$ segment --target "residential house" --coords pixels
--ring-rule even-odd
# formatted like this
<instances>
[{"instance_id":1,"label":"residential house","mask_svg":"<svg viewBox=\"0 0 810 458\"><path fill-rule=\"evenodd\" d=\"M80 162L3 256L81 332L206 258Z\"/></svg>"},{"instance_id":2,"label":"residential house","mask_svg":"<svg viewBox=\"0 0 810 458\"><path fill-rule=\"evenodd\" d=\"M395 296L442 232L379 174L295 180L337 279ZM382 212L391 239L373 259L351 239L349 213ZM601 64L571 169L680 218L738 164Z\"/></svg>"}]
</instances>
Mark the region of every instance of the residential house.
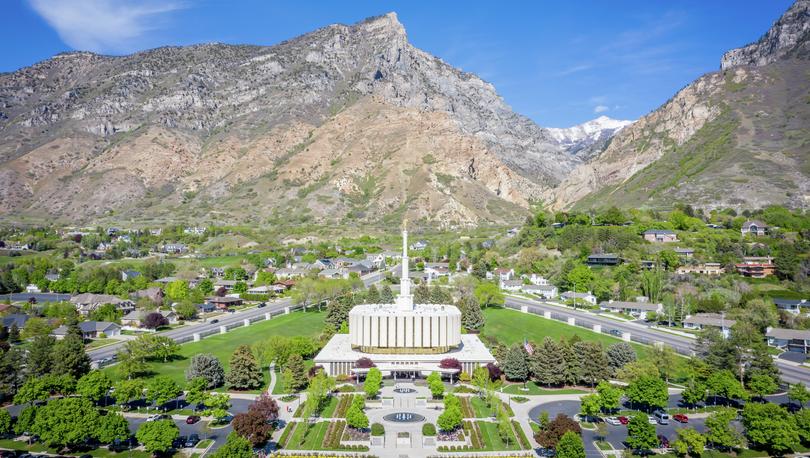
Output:
<instances>
[{"instance_id":1,"label":"residential house","mask_svg":"<svg viewBox=\"0 0 810 458\"><path fill-rule=\"evenodd\" d=\"M641 260L640 263L640 267L645 270L652 270L656 268L657 267L657 263L656 261L648 260Z\"/></svg>"},{"instance_id":2,"label":"residential house","mask_svg":"<svg viewBox=\"0 0 810 458\"><path fill-rule=\"evenodd\" d=\"M194 226L196 227L188 227L184 228L183 232L186 234L199 235L203 235L207 231L207 227L198 227Z\"/></svg>"},{"instance_id":3,"label":"residential house","mask_svg":"<svg viewBox=\"0 0 810 458\"><path fill-rule=\"evenodd\" d=\"M679 256L686 259L690 259L692 258L694 254L694 250L690 248L684 248L676 247L673 251Z\"/></svg>"},{"instance_id":4,"label":"residential house","mask_svg":"<svg viewBox=\"0 0 810 458\"><path fill-rule=\"evenodd\" d=\"M328 269L321 270L318 274L319 277L324 278L336 279L343 278L347 278L347 273L343 269L327 268Z\"/></svg>"},{"instance_id":5,"label":"residential house","mask_svg":"<svg viewBox=\"0 0 810 458\"><path fill-rule=\"evenodd\" d=\"M155 236L160 236L162 233L162 228L154 228L149 230L150 235Z\"/></svg>"},{"instance_id":6,"label":"residential house","mask_svg":"<svg viewBox=\"0 0 810 458\"><path fill-rule=\"evenodd\" d=\"M10 329L15 324L18 330L22 330L30 317L26 314L15 313L0 317L0 322L6 329Z\"/></svg>"},{"instance_id":7,"label":"residential house","mask_svg":"<svg viewBox=\"0 0 810 458\"><path fill-rule=\"evenodd\" d=\"M737 272L746 277L759 278L767 277L775 273L776 268L771 257L744 257L743 262L735 265Z\"/></svg>"},{"instance_id":8,"label":"residential house","mask_svg":"<svg viewBox=\"0 0 810 458\"><path fill-rule=\"evenodd\" d=\"M260 286L256 286L249 289L247 291L248 294L255 294L262 295L274 293L279 293L285 291L285 287L278 285L264 285Z\"/></svg>"},{"instance_id":9,"label":"residential house","mask_svg":"<svg viewBox=\"0 0 810 458\"><path fill-rule=\"evenodd\" d=\"M26 293L40 293L42 292L40 288L36 285L34 284L30 284L26 286Z\"/></svg>"},{"instance_id":10,"label":"residential house","mask_svg":"<svg viewBox=\"0 0 810 458\"><path fill-rule=\"evenodd\" d=\"M810 347L810 330L802 330L778 328L774 328L768 327L765 334L768 345L789 351L803 353L807 354Z\"/></svg>"},{"instance_id":11,"label":"residential house","mask_svg":"<svg viewBox=\"0 0 810 458\"><path fill-rule=\"evenodd\" d=\"M422 250L428 247L428 242L425 240L419 240L409 245L409 249L413 251Z\"/></svg>"},{"instance_id":12,"label":"residential house","mask_svg":"<svg viewBox=\"0 0 810 458\"><path fill-rule=\"evenodd\" d=\"M541 297L545 299L552 299L558 297L558 290L556 286L548 284L544 285L528 284L530 285L522 285L521 289L524 293L533 294Z\"/></svg>"},{"instance_id":13,"label":"residential house","mask_svg":"<svg viewBox=\"0 0 810 458\"><path fill-rule=\"evenodd\" d=\"M144 321L148 315L155 312L160 314L167 320L169 324L176 324L179 320L179 316L174 311L158 309L154 311L136 310L131 312L121 318L121 325L135 327L142 327Z\"/></svg>"},{"instance_id":14,"label":"residential house","mask_svg":"<svg viewBox=\"0 0 810 458\"><path fill-rule=\"evenodd\" d=\"M592 266L614 266L620 264L620 259L617 254L609 253L604 253L600 254L593 254L587 257L586 264Z\"/></svg>"},{"instance_id":15,"label":"residential house","mask_svg":"<svg viewBox=\"0 0 810 458\"><path fill-rule=\"evenodd\" d=\"M329 259L319 259L312 263L312 267L319 269L319 270L332 269L335 267L333 262Z\"/></svg>"},{"instance_id":16,"label":"residential house","mask_svg":"<svg viewBox=\"0 0 810 458\"><path fill-rule=\"evenodd\" d=\"M164 292L162 288L158 287L151 287L145 289L136 291L130 294L130 298L137 302L138 299L142 298L146 298L150 300L158 306L163 305L164 297Z\"/></svg>"},{"instance_id":17,"label":"residential house","mask_svg":"<svg viewBox=\"0 0 810 458\"><path fill-rule=\"evenodd\" d=\"M762 222L757 220L749 220L744 223L741 228L741 233L743 236L747 235L758 236L762 236L766 235L769 229L769 226Z\"/></svg>"},{"instance_id":18,"label":"residential house","mask_svg":"<svg viewBox=\"0 0 810 458\"><path fill-rule=\"evenodd\" d=\"M215 291L223 288L227 291L231 291L233 288L239 281L235 280L229 280L219 279L212 285Z\"/></svg>"},{"instance_id":19,"label":"residential house","mask_svg":"<svg viewBox=\"0 0 810 458\"><path fill-rule=\"evenodd\" d=\"M210 274L212 277L219 278L224 277L225 272L225 268L223 267L211 267L210 270Z\"/></svg>"},{"instance_id":20,"label":"residential house","mask_svg":"<svg viewBox=\"0 0 810 458\"><path fill-rule=\"evenodd\" d=\"M216 307L212 304L208 302L207 302L199 304L195 304L196 309L197 307L198 313L210 313L216 310Z\"/></svg>"},{"instance_id":21,"label":"residential house","mask_svg":"<svg viewBox=\"0 0 810 458\"><path fill-rule=\"evenodd\" d=\"M224 297L212 297L208 299L208 302L214 305L218 309L223 310L227 309L232 306L237 306L242 305L243 301L241 298L226 296Z\"/></svg>"},{"instance_id":22,"label":"residential house","mask_svg":"<svg viewBox=\"0 0 810 458\"><path fill-rule=\"evenodd\" d=\"M564 302L587 303L593 305L597 305L597 299L590 291L586 293L582 293L576 292L569 291L562 293L561 298Z\"/></svg>"},{"instance_id":23,"label":"residential house","mask_svg":"<svg viewBox=\"0 0 810 458\"><path fill-rule=\"evenodd\" d=\"M102 334L106 337L115 337L120 335L122 327L115 323L103 321L84 321L77 324L82 333L82 337L87 340L99 338ZM62 325L52 331L51 333L56 339L61 340L68 334L68 326Z\"/></svg>"},{"instance_id":24,"label":"residential house","mask_svg":"<svg viewBox=\"0 0 810 458\"><path fill-rule=\"evenodd\" d=\"M535 273L533 273L529 276L523 275L520 277L523 278L528 279L531 284L534 285L544 286L549 285L549 281L543 277Z\"/></svg>"},{"instance_id":25,"label":"residential house","mask_svg":"<svg viewBox=\"0 0 810 458\"><path fill-rule=\"evenodd\" d=\"M615 301L611 300L599 304L600 309L616 313L624 313L643 320L645 319L649 313L661 313L663 310L663 304L659 303L639 302Z\"/></svg>"},{"instance_id":26,"label":"residential house","mask_svg":"<svg viewBox=\"0 0 810 458\"><path fill-rule=\"evenodd\" d=\"M398 261L402 259L402 253L401 251L393 250L387 250L382 252L383 257L386 259L390 259L394 261Z\"/></svg>"},{"instance_id":27,"label":"residential house","mask_svg":"<svg viewBox=\"0 0 810 458\"><path fill-rule=\"evenodd\" d=\"M154 280L154 282L159 283L165 286L166 285L175 281L179 280L179 278L174 276L167 276L169 277L164 277Z\"/></svg>"},{"instance_id":28,"label":"residential house","mask_svg":"<svg viewBox=\"0 0 810 458\"><path fill-rule=\"evenodd\" d=\"M500 280L500 288L505 291L516 292L521 291L523 287L523 283L522 280L517 279L515 280Z\"/></svg>"},{"instance_id":29,"label":"residential house","mask_svg":"<svg viewBox=\"0 0 810 458\"><path fill-rule=\"evenodd\" d=\"M683 321L683 326L685 329L696 330L703 330L709 328L714 328L720 331L724 338L729 338L731 328L736 322L735 320L727 319L722 314L710 313L698 313L694 315L687 315Z\"/></svg>"},{"instance_id":30,"label":"residential house","mask_svg":"<svg viewBox=\"0 0 810 458\"><path fill-rule=\"evenodd\" d=\"M434 279L441 277L450 275L449 263L445 262L439 262L437 263L425 263L424 272L429 278Z\"/></svg>"},{"instance_id":31,"label":"residential house","mask_svg":"<svg viewBox=\"0 0 810 458\"><path fill-rule=\"evenodd\" d=\"M131 279L133 279L141 275L142 274L138 271L127 269L129 270L122 270L121 273L121 281L125 282Z\"/></svg>"},{"instance_id":32,"label":"residential house","mask_svg":"<svg viewBox=\"0 0 810 458\"><path fill-rule=\"evenodd\" d=\"M291 289L295 284L295 281L291 279L286 279L288 280L280 280L273 284L273 286L280 286L287 290Z\"/></svg>"},{"instance_id":33,"label":"residential house","mask_svg":"<svg viewBox=\"0 0 810 458\"><path fill-rule=\"evenodd\" d=\"M707 275L719 275L725 273L725 270L720 263L704 263L702 264L686 265L680 266L676 269L676 273L681 275L694 273L698 274Z\"/></svg>"},{"instance_id":34,"label":"residential house","mask_svg":"<svg viewBox=\"0 0 810 458\"><path fill-rule=\"evenodd\" d=\"M47 281L52 282L58 281L60 279L60 275L59 273L51 272L47 272L44 277Z\"/></svg>"},{"instance_id":35,"label":"residential house","mask_svg":"<svg viewBox=\"0 0 810 458\"><path fill-rule=\"evenodd\" d=\"M361 261L354 264L344 268L344 271L349 274L354 273L358 274L359 276L363 276L368 274L374 271L373 266L369 264L365 261Z\"/></svg>"},{"instance_id":36,"label":"residential house","mask_svg":"<svg viewBox=\"0 0 810 458\"><path fill-rule=\"evenodd\" d=\"M677 236L675 232L671 230L659 229L650 229L645 231L643 235L644 239L650 242L655 243L664 243L677 242L678 240Z\"/></svg>"},{"instance_id":37,"label":"residential house","mask_svg":"<svg viewBox=\"0 0 810 458\"><path fill-rule=\"evenodd\" d=\"M484 249L489 249L493 248L495 244L494 240L490 239L488 239L481 242L481 247Z\"/></svg>"},{"instance_id":38,"label":"residential house","mask_svg":"<svg viewBox=\"0 0 810 458\"><path fill-rule=\"evenodd\" d=\"M169 243L161 246L160 249L161 252L169 254L182 254L187 252L188 248L185 244L179 243Z\"/></svg>"},{"instance_id":39,"label":"residential house","mask_svg":"<svg viewBox=\"0 0 810 458\"><path fill-rule=\"evenodd\" d=\"M101 253L105 253L111 250L113 246L111 243L102 242L100 243L99 243L95 250L96 252Z\"/></svg>"},{"instance_id":40,"label":"residential house","mask_svg":"<svg viewBox=\"0 0 810 458\"><path fill-rule=\"evenodd\" d=\"M565 227L566 223L562 222L556 222L551 224L552 228L556 229L560 229L564 227Z\"/></svg>"},{"instance_id":41,"label":"residential house","mask_svg":"<svg viewBox=\"0 0 810 458\"><path fill-rule=\"evenodd\" d=\"M493 278L497 279L499 282L504 281L511 280L515 277L515 273L513 269L501 268L496 268L493 272Z\"/></svg>"},{"instance_id":42,"label":"residential house","mask_svg":"<svg viewBox=\"0 0 810 458\"><path fill-rule=\"evenodd\" d=\"M806 299L792 299L774 298L773 301L777 308L777 309L785 311L792 314L797 315L801 312L801 307L810 307L810 303L808 303Z\"/></svg>"},{"instance_id":43,"label":"residential house","mask_svg":"<svg viewBox=\"0 0 810 458\"><path fill-rule=\"evenodd\" d=\"M385 258L382 253L375 253L373 254L366 254L365 262L369 263L376 269L378 269L385 265Z\"/></svg>"},{"instance_id":44,"label":"residential house","mask_svg":"<svg viewBox=\"0 0 810 458\"><path fill-rule=\"evenodd\" d=\"M70 298L70 302L74 304L81 315L87 315L99 307L105 304L113 304L117 309L126 314L134 310L134 303L128 299L121 299L115 296L104 294L84 293Z\"/></svg>"}]
</instances>

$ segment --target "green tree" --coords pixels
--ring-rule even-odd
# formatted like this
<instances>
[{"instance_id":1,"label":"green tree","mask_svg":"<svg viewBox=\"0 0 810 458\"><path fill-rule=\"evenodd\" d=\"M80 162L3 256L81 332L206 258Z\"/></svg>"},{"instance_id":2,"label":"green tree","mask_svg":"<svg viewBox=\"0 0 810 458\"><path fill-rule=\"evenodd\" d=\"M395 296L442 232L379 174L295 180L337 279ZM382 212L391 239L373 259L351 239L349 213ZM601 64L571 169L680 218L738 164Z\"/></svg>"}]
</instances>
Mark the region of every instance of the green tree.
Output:
<instances>
[{"instance_id":1,"label":"green tree","mask_svg":"<svg viewBox=\"0 0 810 458\"><path fill-rule=\"evenodd\" d=\"M757 447L765 448L774 453L780 455L791 451L793 447L799 444L800 440L796 422L794 418L783 408L773 403L749 403L744 407L742 417L749 443Z\"/></svg>"},{"instance_id":2,"label":"green tree","mask_svg":"<svg viewBox=\"0 0 810 458\"><path fill-rule=\"evenodd\" d=\"M108 414L100 417L95 434L96 439L105 444L112 443L117 440L126 440L130 435L129 426L127 420L120 414L112 412L108 412Z\"/></svg>"},{"instance_id":3,"label":"green tree","mask_svg":"<svg viewBox=\"0 0 810 458\"><path fill-rule=\"evenodd\" d=\"M166 297L171 301L181 301L187 299L189 296L190 291L187 282L183 280L176 280L167 284L165 289Z\"/></svg>"},{"instance_id":4,"label":"green tree","mask_svg":"<svg viewBox=\"0 0 810 458\"><path fill-rule=\"evenodd\" d=\"M346 419L347 425L353 428L358 429L364 429L369 426L369 422L368 418L364 412L359 408L355 405L352 405L349 409L346 415Z\"/></svg>"},{"instance_id":5,"label":"green tree","mask_svg":"<svg viewBox=\"0 0 810 458\"><path fill-rule=\"evenodd\" d=\"M56 342L53 353L53 367L51 372L58 375L65 374L72 376L74 379L78 379L90 371L90 360L85 351L84 342L81 336L81 330L78 336L69 328L69 332L63 339ZM75 325L77 329L79 325Z\"/></svg>"},{"instance_id":6,"label":"green tree","mask_svg":"<svg viewBox=\"0 0 810 458\"><path fill-rule=\"evenodd\" d=\"M145 422L140 425L137 431L136 436L137 440L142 443L147 451L153 453L164 453L170 450L174 441L179 437L179 429L175 423L171 420L159 420L157 421Z\"/></svg>"},{"instance_id":7,"label":"green tree","mask_svg":"<svg viewBox=\"0 0 810 458\"><path fill-rule=\"evenodd\" d=\"M230 396L226 393L209 393L205 400L205 404L207 409L214 418L216 423L221 423L228 415L228 410L230 407Z\"/></svg>"},{"instance_id":8,"label":"green tree","mask_svg":"<svg viewBox=\"0 0 810 458\"><path fill-rule=\"evenodd\" d=\"M656 433L655 426L649 423L647 415L641 413L637 413L631 417L628 426L628 434L627 443L630 448L634 450L639 450L646 451L657 447L659 443Z\"/></svg>"},{"instance_id":9,"label":"green tree","mask_svg":"<svg viewBox=\"0 0 810 458\"><path fill-rule=\"evenodd\" d=\"M390 304L394 302L394 296L392 291L390 285L386 284L381 288L380 295L381 299L381 303L386 304Z\"/></svg>"},{"instance_id":10,"label":"green tree","mask_svg":"<svg viewBox=\"0 0 810 458\"><path fill-rule=\"evenodd\" d=\"M796 401L803 408L806 403L810 400L810 392L803 383L795 383L789 387L788 394L789 399Z\"/></svg>"},{"instance_id":11,"label":"green tree","mask_svg":"<svg viewBox=\"0 0 810 458\"><path fill-rule=\"evenodd\" d=\"M212 456L214 458L253 458L253 450L250 441L232 431L228 436L225 444L214 452Z\"/></svg>"},{"instance_id":12,"label":"green tree","mask_svg":"<svg viewBox=\"0 0 810 458\"><path fill-rule=\"evenodd\" d=\"M530 370L535 380L539 383L550 386L560 385L566 382L565 375L567 368L566 354L564 350L565 343L558 342L547 336L542 343L535 351L530 358Z\"/></svg>"},{"instance_id":13,"label":"green tree","mask_svg":"<svg viewBox=\"0 0 810 458\"><path fill-rule=\"evenodd\" d=\"M572 431L568 431L563 434L557 444L555 457L559 458L585 458L586 455L583 441L580 435Z\"/></svg>"},{"instance_id":14,"label":"green tree","mask_svg":"<svg viewBox=\"0 0 810 458\"><path fill-rule=\"evenodd\" d=\"M660 265L669 271L675 270L680 264L680 259L677 253L674 250L668 249L660 251L658 256Z\"/></svg>"},{"instance_id":15,"label":"green tree","mask_svg":"<svg viewBox=\"0 0 810 458\"><path fill-rule=\"evenodd\" d=\"M503 305L505 298L497 284L490 282L481 282L474 288L474 294L478 301L478 303L486 307L490 306Z\"/></svg>"},{"instance_id":16,"label":"green tree","mask_svg":"<svg viewBox=\"0 0 810 458\"><path fill-rule=\"evenodd\" d=\"M611 370L611 374L615 374L618 370L623 368L627 364L636 361L637 358L635 350L628 342L619 342L608 347L606 353L608 364Z\"/></svg>"},{"instance_id":17,"label":"green tree","mask_svg":"<svg viewBox=\"0 0 810 458\"><path fill-rule=\"evenodd\" d=\"M202 377L197 377L187 382L185 399L190 404L204 404L207 395L208 381Z\"/></svg>"},{"instance_id":18,"label":"green tree","mask_svg":"<svg viewBox=\"0 0 810 458\"><path fill-rule=\"evenodd\" d=\"M114 396L117 403L124 405L128 404L132 400L143 398L144 386L143 381L136 379L129 379L131 380L123 379L125 380L120 380L114 384Z\"/></svg>"},{"instance_id":19,"label":"green tree","mask_svg":"<svg viewBox=\"0 0 810 458\"><path fill-rule=\"evenodd\" d=\"M434 399L439 398L443 395L445 388L444 384L439 373L434 371L426 378L426 381Z\"/></svg>"},{"instance_id":20,"label":"green tree","mask_svg":"<svg viewBox=\"0 0 810 458\"><path fill-rule=\"evenodd\" d=\"M581 412L587 420L591 420L598 415L601 409L601 404L600 399L598 394L591 394L581 398Z\"/></svg>"},{"instance_id":21,"label":"green tree","mask_svg":"<svg viewBox=\"0 0 810 458\"><path fill-rule=\"evenodd\" d=\"M797 425L798 432L800 436L802 443L806 443L810 442L810 409L802 409L793 415Z\"/></svg>"},{"instance_id":22,"label":"green tree","mask_svg":"<svg viewBox=\"0 0 810 458\"><path fill-rule=\"evenodd\" d=\"M20 435L32 432L33 430L39 408L35 406L31 405L30 406L23 408L18 416L17 420L14 424L14 433Z\"/></svg>"},{"instance_id":23,"label":"green tree","mask_svg":"<svg viewBox=\"0 0 810 458\"><path fill-rule=\"evenodd\" d=\"M188 368L185 374L187 380L191 380L200 377L206 380L208 389L219 387L224 383L225 377L225 373L221 363L217 357L209 353L203 353L194 355Z\"/></svg>"},{"instance_id":24,"label":"green tree","mask_svg":"<svg viewBox=\"0 0 810 458\"><path fill-rule=\"evenodd\" d=\"M366 394L368 398L372 399L376 397L380 390L381 385L382 381L382 375L379 369L373 366L368 372L364 381L363 387Z\"/></svg>"},{"instance_id":25,"label":"green tree","mask_svg":"<svg viewBox=\"0 0 810 458\"><path fill-rule=\"evenodd\" d=\"M748 381L748 389L756 396L762 398L767 395L773 393L778 389L778 385L771 376L764 374L753 374Z\"/></svg>"},{"instance_id":26,"label":"green tree","mask_svg":"<svg viewBox=\"0 0 810 458\"><path fill-rule=\"evenodd\" d=\"M26 368L30 377L40 377L50 373L54 363L53 358L53 352L56 341L54 337L47 335L40 335L33 338L26 357Z\"/></svg>"},{"instance_id":27,"label":"green tree","mask_svg":"<svg viewBox=\"0 0 810 458\"><path fill-rule=\"evenodd\" d=\"M677 455L681 456L700 457L704 450L707 439L693 428L684 428L677 431L679 437L671 444Z\"/></svg>"},{"instance_id":28,"label":"green tree","mask_svg":"<svg viewBox=\"0 0 810 458\"><path fill-rule=\"evenodd\" d=\"M443 413L439 416L437 420L437 424L441 430L446 431L450 431L454 430L461 425L462 419L462 414L460 409L456 406L454 406L445 409Z\"/></svg>"},{"instance_id":29,"label":"green tree","mask_svg":"<svg viewBox=\"0 0 810 458\"><path fill-rule=\"evenodd\" d=\"M186 300L181 302L174 308L175 312L179 315L179 317L185 320L189 320L195 318L198 312L197 307L190 301Z\"/></svg>"},{"instance_id":30,"label":"green tree","mask_svg":"<svg viewBox=\"0 0 810 458\"><path fill-rule=\"evenodd\" d=\"M462 314L461 323L464 328L468 330L478 330L486 323L477 299L474 295L466 294L467 295L462 295L458 302L458 305Z\"/></svg>"},{"instance_id":31,"label":"green tree","mask_svg":"<svg viewBox=\"0 0 810 458\"><path fill-rule=\"evenodd\" d=\"M286 369L290 370L292 377L292 385L290 387L294 391L298 391L307 386L307 374L303 359L300 354L293 354L288 360Z\"/></svg>"},{"instance_id":32,"label":"green tree","mask_svg":"<svg viewBox=\"0 0 810 458\"><path fill-rule=\"evenodd\" d=\"M570 270L566 276L567 280L575 292L584 292L589 291L594 280L594 274L590 268L582 264L578 264L574 268Z\"/></svg>"},{"instance_id":33,"label":"green tree","mask_svg":"<svg viewBox=\"0 0 810 458\"><path fill-rule=\"evenodd\" d=\"M240 345L234 352L230 360L230 370L226 377L226 383L230 388L240 390L255 389L261 387L263 383L263 378L261 370L249 346L245 345Z\"/></svg>"},{"instance_id":34,"label":"green tree","mask_svg":"<svg viewBox=\"0 0 810 458\"><path fill-rule=\"evenodd\" d=\"M156 376L147 382L146 387L146 398L149 400L154 402L156 406L163 407L167 403L175 399L183 393L180 387L174 380L167 376Z\"/></svg>"},{"instance_id":35,"label":"green tree","mask_svg":"<svg viewBox=\"0 0 810 458\"><path fill-rule=\"evenodd\" d=\"M657 408L666 408L668 400L668 393L666 383L658 377L644 375L631 382L625 389L625 394L628 400L634 403L640 404L644 406L649 410Z\"/></svg>"},{"instance_id":36,"label":"green tree","mask_svg":"<svg viewBox=\"0 0 810 458\"><path fill-rule=\"evenodd\" d=\"M374 283L367 288L366 295L366 302L372 304L377 304L381 303L381 298L380 294Z\"/></svg>"},{"instance_id":37,"label":"green tree","mask_svg":"<svg viewBox=\"0 0 810 458\"><path fill-rule=\"evenodd\" d=\"M214 290L213 287L213 282L209 279L202 279L198 284L196 289L200 291L203 296L208 296L212 294Z\"/></svg>"},{"instance_id":38,"label":"green tree","mask_svg":"<svg viewBox=\"0 0 810 458\"><path fill-rule=\"evenodd\" d=\"M730 370L723 370L712 373L706 381L707 390L714 395L728 399L746 399L747 395L746 391Z\"/></svg>"},{"instance_id":39,"label":"green tree","mask_svg":"<svg viewBox=\"0 0 810 458\"><path fill-rule=\"evenodd\" d=\"M95 403L97 403L106 396L112 386L112 381L103 371L94 370L82 377L77 383L77 393Z\"/></svg>"},{"instance_id":40,"label":"green tree","mask_svg":"<svg viewBox=\"0 0 810 458\"><path fill-rule=\"evenodd\" d=\"M80 398L62 398L52 400L38 410L31 432L39 436L42 441L57 447L78 445L95 436L99 416L98 412L89 400Z\"/></svg>"},{"instance_id":41,"label":"green tree","mask_svg":"<svg viewBox=\"0 0 810 458\"><path fill-rule=\"evenodd\" d=\"M16 394L14 397L14 404L20 404L31 403L35 401L46 401L50 396L50 391L41 378L30 378L18 389Z\"/></svg>"},{"instance_id":42,"label":"green tree","mask_svg":"<svg viewBox=\"0 0 810 458\"><path fill-rule=\"evenodd\" d=\"M528 355L522 345L518 344L515 344L507 350L504 360L503 370L507 378L514 381L527 381L529 374L529 367L527 359Z\"/></svg>"},{"instance_id":43,"label":"green tree","mask_svg":"<svg viewBox=\"0 0 810 458\"><path fill-rule=\"evenodd\" d=\"M574 343L572 347L574 354L576 366L576 374L581 382L593 387L597 383L602 380L606 379L610 376L608 362L601 344L596 342L580 341Z\"/></svg>"},{"instance_id":44,"label":"green tree","mask_svg":"<svg viewBox=\"0 0 810 458\"><path fill-rule=\"evenodd\" d=\"M598 384L596 388L599 398L600 408L606 411L611 411L619 408L620 406L621 398L623 393L621 389L615 386L606 380L603 380Z\"/></svg>"},{"instance_id":45,"label":"green tree","mask_svg":"<svg viewBox=\"0 0 810 458\"><path fill-rule=\"evenodd\" d=\"M8 410L4 409L0 409L0 436L6 435L12 433L12 419L10 414Z\"/></svg>"},{"instance_id":46,"label":"green tree","mask_svg":"<svg viewBox=\"0 0 810 458\"><path fill-rule=\"evenodd\" d=\"M687 383L681 394L682 400L686 405L694 406L705 400L707 395L706 391L706 387L704 384L692 377Z\"/></svg>"},{"instance_id":47,"label":"green tree","mask_svg":"<svg viewBox=\"0 0 810 458\"><path fill-rule=\"evenodd\" d=\"M710 414L705 420L706 434L705 432L707 442L715 447L726 449L739 447L742 439L737 431L731 427L731 422L735 419L737 415L735 410L728 408L724 408Z\"/></svg>"}]
</instances>

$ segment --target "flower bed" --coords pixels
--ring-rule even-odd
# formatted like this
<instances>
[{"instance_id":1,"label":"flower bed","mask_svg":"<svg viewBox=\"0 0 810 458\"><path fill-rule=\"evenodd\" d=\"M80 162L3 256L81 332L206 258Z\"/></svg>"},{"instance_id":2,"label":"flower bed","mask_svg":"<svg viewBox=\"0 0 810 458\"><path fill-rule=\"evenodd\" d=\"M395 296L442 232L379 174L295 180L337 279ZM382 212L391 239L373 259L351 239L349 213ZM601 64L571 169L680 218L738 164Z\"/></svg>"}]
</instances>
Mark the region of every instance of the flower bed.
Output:
<instances>
[{"instance_id":1,"label":"flower bed","mask_svg":"<svg viewBox=\"0 0 810 458\"><path fill-rule=\"evenodd\" d=\"M346 424L344 421L336 421L331 423L329 427L325 436L323 444L325 448L333 449L337 449L341 448L340 439L341 441Z\"/></svg>"},{"instance_id":2,"label":"flower bed","mask_svg":"<svg viewBox=\"0 0 810 458\"><path fill-rule=\"evenodd\" d=\"M299 422L289 422L285 428L278 442L278 446L281 448L285 448L291 436L293 431Z\"/></svg>"},{"instance_id":3,"label":"flower bed","mask_svg":"<svg viewBox=\"0 0 810 458\"><path fill-rule=\"evenodd\" d=\"M439 431L437 435L437 440L441 442L461 442L465 441L465 436L462 428L458 428L452 431Z\"/></svg>"},{"instance_id":4,"label":"flower bed","mask_svg":"<svg viewBox=\"0 0 810 458\"><path fill-rule=\"evenodd\" d=\"M464 418L473 418L476 416L472 407L471 402L469 397L465 396L459 396L458 398L460 401L461 406L462 414Z\"/></svg>"},{"instance_id":5,"label":"flower bed","mask_svg":"<svg viewBox=\"0 0 810 458\"><path fill-rule=\"evenodd\" d=\"M521 426L517 420L512 420L512 425L517 438L520 443L522 449L532 449L531 445L524 431Z\"/></svg>"},{"instance_id":6,"label":"flower bed","mask_svg":"<svg viewBox=\"0 0 810 458\"><path fill-rule=\"evenodd\" d=\"M343 436L342 441L370 441L370 431L368 430L357 429L350 427L346 427Z\"/></svg>"},{"instance_id":7,"label":"flower bed","mask_svg":"<svg viewBox=\"0 0 810 458\"><path fill-rule=\"evenodd\" d=\"M354 395L339 395L339 401L334 413L333 416L339 418L345 418L347 412L351 404Z\"/></svg>"},{"instance_id":8,"label":"flower bed","mask_svg":"<svg viewBox=\"0 0 810 458\"><path fill-rule=\"evenodd\" d=\"M510 399L513 401L521 404L529 401L529 398L521 396L514 396Z\"/></svg>"},{"instance_id":9,"label":"flower bed","mask_svg":"<svg viewBox=\"0 0 810 458\"><path fill-rule=\"evenodd\" d=\"M483 441L480 430L478 426L477 422L465 421L464 424L464 430L470 438L471 444L473 449L479 449L483 448Z\"/></svg>"}]
</instances>

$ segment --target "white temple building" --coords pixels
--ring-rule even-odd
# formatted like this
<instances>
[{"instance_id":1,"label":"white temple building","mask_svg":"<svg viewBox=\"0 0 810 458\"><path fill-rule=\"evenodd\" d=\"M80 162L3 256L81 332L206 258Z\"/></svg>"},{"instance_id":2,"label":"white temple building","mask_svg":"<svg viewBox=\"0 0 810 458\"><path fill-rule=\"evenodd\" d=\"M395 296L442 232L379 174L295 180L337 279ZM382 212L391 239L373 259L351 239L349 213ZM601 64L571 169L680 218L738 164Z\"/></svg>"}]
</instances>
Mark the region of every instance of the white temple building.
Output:
<instances>
[{"instance_id":1,"label":"white temple building","mask_svg":"<svg viewBox=\"0 0 810 458\"><path fill-rule=\"evenodd\" d=\"M440 362L447 358L454 358L461 363L463 371L471 374L476 367L494 363L495 359L476 335L461 333L461 312L454 305L430 304L414 304L410 289L407 229L403 231L403 249L400 293L393 304L366 304L355 306L349 313L349 334L335 334L314 359L315 364L322 366L327 374L333 376L367 373L368 368L356 368L355 363L362 358L369 358L385 376L414 376L427 375L433 371L455 373L458 369L440 369Z\"/></svg>"}]
</instances>

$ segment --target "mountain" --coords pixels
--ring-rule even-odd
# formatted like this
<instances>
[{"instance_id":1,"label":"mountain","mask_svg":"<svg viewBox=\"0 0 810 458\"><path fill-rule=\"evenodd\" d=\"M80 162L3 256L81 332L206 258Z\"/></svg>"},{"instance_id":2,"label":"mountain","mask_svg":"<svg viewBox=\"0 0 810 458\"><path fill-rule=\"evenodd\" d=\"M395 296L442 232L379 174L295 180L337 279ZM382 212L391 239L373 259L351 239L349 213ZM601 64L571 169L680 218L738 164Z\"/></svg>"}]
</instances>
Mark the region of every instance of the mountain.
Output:
<instances>
[{"instance_id":1,"label":"mountain","mask_svg":"<svg viewBox=\"0 0 810 458\"><path fill-rule=\"evenodd\" d=\"M623 128L633 123L633 121L623 120L616 120L603 115L593 120L574 126L567 128L548 128L551 137L558 142L562 148L583 160L587 160L603 151L610 139L619 131Z\"/></svg>"},{"instance_id":2,"label":"mountain","mask_svg":"<svg viewBox=\"0 0 810 458\"><path fill-rule=\"evenodd\" d=\"M615 205L628 208L669 206L676 202L685 202L697 207L755 208L774 203L803 208L810 200L810 94L810 35L810 0L801 0L794 3L763 37L754 44L730 51L723 56L720 71L706 74L684 88L662 106L620 131L600 154L575 168L556 189L550 206L556 209L567 208L584 209Z\"/></svg>"},{"instance_id":3,"label":"mountain","mask_svg":"<svg viewBox=\"0 0 810 458\"><path fill-rule=\"evenodd\" d=\"M508 108L492 85L412 46L394 12L352 25L332 25L274 46L237 46L217 44L159 48L117 58L84 52L66 53L0 77L0 216L78 222L109 220L282 223L395 221L405 217L447 225L513 221L523 217L531 201L545 197L582 160L562 147L550 132Z\"/></svg>"}]
</instances>

